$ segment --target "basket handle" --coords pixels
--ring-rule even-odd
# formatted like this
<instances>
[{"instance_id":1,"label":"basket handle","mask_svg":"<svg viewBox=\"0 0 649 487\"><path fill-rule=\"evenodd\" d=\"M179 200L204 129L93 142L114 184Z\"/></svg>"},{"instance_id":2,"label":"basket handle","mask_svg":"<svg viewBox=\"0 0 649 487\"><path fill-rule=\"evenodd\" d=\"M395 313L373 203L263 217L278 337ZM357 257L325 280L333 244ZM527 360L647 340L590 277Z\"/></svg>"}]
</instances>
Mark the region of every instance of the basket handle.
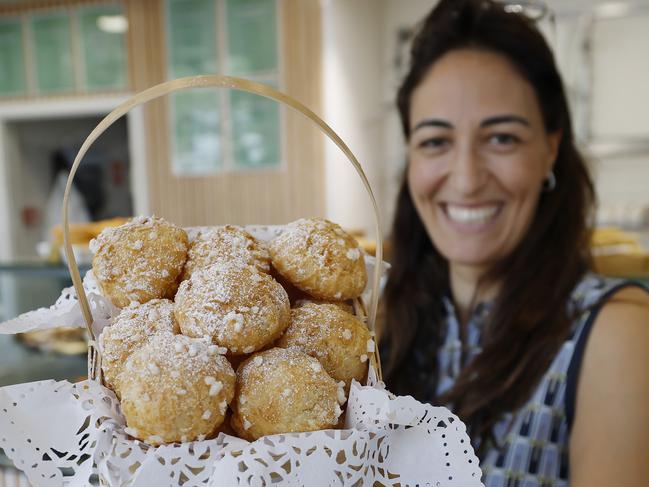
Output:
<instances>
[{"instance_id":1,"label":"basket handle","mask_svg":"<svg viewBox=\"0 0 649 487\"><path fill-rule=\"evenodd\" d=\"M86 139L77 154L69 174L65 190L63 204L63 216L64 246L69 269L88 331L94 343L95 338L92 328L93 319L69 238L69 225L68 210L71 188L77 169L88 150L98 137L116 121L133 108L173 92L196 88L228 88L253 93L282 103L302 114L312 122L339 147L356 170L363 183L374 209L375 229L377 241L376 254L376 262L373 279L372 295L369 309L368 328L374 332L378 305L382 260L382 233L378 206L366 176L359 162L349 148L333 129L311 110L295 99L271 87L245 79L218 75L204 75L181 78L156 85L137 94L122 103L107 115L94 129ZM380 360L377 364L380 372Z\"/></svg>"}]
</instances>

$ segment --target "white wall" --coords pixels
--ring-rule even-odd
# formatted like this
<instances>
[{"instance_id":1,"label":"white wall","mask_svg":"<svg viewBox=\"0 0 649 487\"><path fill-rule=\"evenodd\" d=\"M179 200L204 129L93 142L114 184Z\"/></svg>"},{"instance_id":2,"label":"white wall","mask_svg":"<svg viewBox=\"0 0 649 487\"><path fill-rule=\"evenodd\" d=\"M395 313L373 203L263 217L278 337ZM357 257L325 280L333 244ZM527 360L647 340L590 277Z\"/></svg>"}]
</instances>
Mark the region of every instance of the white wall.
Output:
<instances>
[{"instance_id":1,"label":"white wall","mask_svg":"<svg viewBox=\"0 0 649 487\"><path fill-rule=\"evenodd\" d=\"M593 34L593 98L592 129L594 137L609 136L649 136L649 115L647 111L649 107L649 54L646 49L649 44L649 12L622 19L599 20L594 23Z\"/></svg>"},{"instance_id":2,"label":"white wall","mask_svg":"<svg viewBox=\"0 0 649 487\"><path fill-rule=\"evenodd\" d=\"M597 183L602 209L614 212L628 206L627 223L633 227L636 207L649 207L649 57L646 50L649 45L649 12L626 18L596 22L593 30L594 48L593 80L592 132L595 139L618 141L629 151L625 154L621 151L599 160L597 166ZM638 150L633 150L633 145L639 145Z\"/></svg>"},{"instance_id":3,"label":"white wall","mask_svg":"<svg viewBox=\"0 0 649 487\"><path fill-rule=\"evenodd\" d=\"M383 124L384 114L381 106L382 86L384 71L382 64L383 42L382 30L383 0L330 0L322 2L323 30L324 119L347 144L363 166L380 206L383 207ZM326 195L326 205L327 217L347 228L364 230L369 236L374 236L373 211L359 178L342 153L331 143L327 142L325 155Z\"/></svg>"},{"instance_id":4,"label":"white wall","mask_svg":"<svg viewBox=\"0 0 649 487\"><path fill-rule=\"evenodd\" d=\"M598 217L601 222L642 229L644 218L642 208L649 216L649 116L646 111L649 106L649 57L646 53L646 47L649 43L649 8L642 8L622 18L589 17L585 14L569 16L559 20L558 27L560 38L558 57L561 70L573 96L573 118L579 134L587 136L589 141L583 148L590 160L600 203ZM577 101L580 94L589 98ZM576 92L580 85L581 93Z\"/></svg>"},{"instance_id":5,"label":"white wall","mask_svg":"<svg viewBox=\"0 0 649 487\"><path fill-rule=\"evenodd\" d=\"M383 26L383 33L386 47L383 52L383 63L385 67L383 85L383 100L385 117L384 128L384 145L385 149L384 164L384 211L386 215L386 230L389 231L393 216L397 194L402 181L406 157L405 143L396 106L396 95L403 76L408 70L410 42L403 43L399 41L399 32L404 29L412 30L416 28L416 24L424 18L436 2L428 0L385 0L385 16Z\"/></svg>"},{"instance_id":6,"label":"white wall","mask_svg":"<svg viewBox=\"0 0 649 487\"><path fill-rule=\"evenodd\" d=\"M324 94L325 120L334 128L350 147L362 164L373 188L380 210L384 235L389 232L396 193L404 160L403 143L394 104L399 77L395 69L395 61L397 54L397 35L400 28L412 26L431 8L431 0L323 0ZM327 217L349 228L364 229L370 236L374 236L372 210L354 172L349 168L340 152L331 144L326 145Z\"/></svg>"}]
</instances>

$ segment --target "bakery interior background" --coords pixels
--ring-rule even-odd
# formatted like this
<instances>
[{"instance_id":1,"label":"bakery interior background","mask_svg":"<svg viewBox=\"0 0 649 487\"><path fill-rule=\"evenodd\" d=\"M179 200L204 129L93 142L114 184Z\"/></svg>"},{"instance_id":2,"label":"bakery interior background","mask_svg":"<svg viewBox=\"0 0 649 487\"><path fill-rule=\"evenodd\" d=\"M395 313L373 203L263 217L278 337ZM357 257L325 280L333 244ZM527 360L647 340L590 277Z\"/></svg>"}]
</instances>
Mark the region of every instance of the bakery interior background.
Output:
<instances>
[{"instance_id":1,"label":"bakery interior background","mask_svg":"<svg viewBox=\"0 0 649 487\"><path fill-rule=\"evenodd\" d=\"M105 114L131 95L157 83L183 76L211 73L236 75L275 86L300 100L324 118L348 144L363 165L379 203L384 229L387 233L405 154L393 101L397 85L406 65L412 28L434 3L429 0L218 0L25 1L5 0L0 1L0 320L52 303L66 283L65 267L60 262L58 235L51 230L59 221L63 177L85 137ZM264 99L231 91L200 90L177 94L131 112L94 145L78 174L71 211L75 221L98 221L135 214L156 214L182 225L285 223L301 216L325 216L371 242L374 237L372 210L360 181L337 148L297 116ZM649 276L649 119L644 108L649 105L649 59L645 54L649 39L649 1L605 2L582 0L518 1L506 2L535 16L554 49L570 95L576 134L591 163L599 196L598 226L619 229L598 251L613 262L612 274ZM82 235L76 249L81 259L88 259Z\"/></svg>"}]
</instances>

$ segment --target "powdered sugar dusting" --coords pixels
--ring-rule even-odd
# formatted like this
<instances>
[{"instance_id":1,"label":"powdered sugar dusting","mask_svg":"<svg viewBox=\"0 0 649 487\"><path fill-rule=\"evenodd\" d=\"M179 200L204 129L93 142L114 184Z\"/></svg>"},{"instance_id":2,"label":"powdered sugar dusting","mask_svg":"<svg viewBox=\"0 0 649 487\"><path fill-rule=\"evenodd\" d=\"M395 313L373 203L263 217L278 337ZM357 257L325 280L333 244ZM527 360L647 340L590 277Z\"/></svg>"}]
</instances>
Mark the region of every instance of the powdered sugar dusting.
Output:
<instances>
[{"instance_id":1,"label":"powdered sugar dusting","mask_svg":"<svg viewBox=\"0 0 649 487\"><path fill-rule=\"evenodd\" d=\"M348 259L353 260L358 260L361 256L361 254L360 249L356 248L352 248L354 249L349 249L345 254Z\"/></svg>"},{"instance_id":2,"label":"powdered sugar dusting","mask_svg":"<svg viewBox=\"0 0 649 487\"><path fill-rule=\"evenodd\" d=\"M290 306L286 291L270 275L259 272L256 268L238 263L216 264L204 270L196 270L189 279L182 283L176 296L176 317L184 334L195 337L206 336L210 337L216 345L224 347L234 353L250 353L261 348L276 339L288 325Z\"/></svg>"},{"instance_id":3,"label":"powdered sugar dusting","mask_svg":"<svg viewBox=\"0 0 649 487\"><path fill-rule=\"evenodd\" d=\"M217 381L212 384L210 388L209 393L210 396L214 396L218 394L222 389L223 388L223 384L221 381Z\"/></svg>"},{"instance_id":4,"label":"powdered sugar dusting","mask_svg":"<svg viewBox=\"0 0 649 487\"><path fill-rule=\"evenodd\" d=\"M340 405L343 405L346 401L347 399L345 393L345 381L341 381L337 383L338 387L337 391L338 397L338 401Z\"/></svg>"},{"instance_id":5,"label":"powdered sugar dusting","mask_svg":"<svg viewBox=\"0 0 649 487\"><path fill-rule=\"evenodd\" d=\"M326 220L315 218L311 219L299 219L289 224L281 235L272 241L269 248L273 265L283 277L300 289L320 299L347 299L359 296L366 285L367 277L364 261L360 259L361 253L358 242L335 224Z\"/></svg>"},{"instance_id":6,"label":"powdered sugar dusting","mask_svg":"<svg viewBox=\"0 0 649 487\"><path fill-rule=\"evenodd\" d=\"M208 354L213 355L217 354L221 355L225 355L227 352L227 348L223 347L220 347L216 345L210 345L208 348Z\"/></svg>"},{"instance_id":7,"label":"powdered sugar dusting","mask_svg":"<svg viewBox=\"0 0 649 487\"><path fill-rule=\"evenodd\" d=\"M328 373L337 380L343 380L349 385L352 379L363 380L368 368L361 362L356 361L362 354L366 354L370 336L365 324L356 317L335 304L326 303L306 302L299 307L291 309L291 323L280 339L276 342L276 346L284 348L294 347L313 357L317 358Z\"/></svg>"},{"instance_id":8,"label":"powdered sugar dusting","mask_svg":"<svg viewBox=\"0 0 649 487\"><path fill-rule=\"evenodd\" d=\"M129 357L128 362L132 364L133 372L120 375L120 386L122 393L122 410L129 426L145 431L147 438L137 437L146 441L151 435L159 435L163 440L151 442L155 444L179 441L182 435L194 439L201 434L209 434L223 419L223 409L234 396L235 374L227 359L220 355L210 355L208 351L210 344L209 340L165 333L156 335ZM142 412L152 408L166 412L161 416L146 414ZM145 397L150 400L145 406ZM181 347L176 346L177 341L181 343ZM190 355L190 349L196 352Z\"/></svg>"},{"instance_id":9,"label":"powdered sugar dusting","mask_svg":"<svg viewBox=\"0 0 649 487\"><path fill-rule=\"evenodd\" d=\"M94 238L90 240L89 244L89 248L93 255L96 254L99 248L99 244L95 238Z\"/></svg>"},{"instance_id":10,"label":"powdered sugar dusting","mask_svg":"<svg viewBox=\"0 0 649 487\"><path fill-rule=\"evenodd\" d=\"M188 239L184 230L160 218L152 217L136 217L122 226L106 228L95 240L94 247L93 270L102 291L116 306L124 307L131 301L145 302L151 299L167 297L172 297L175 290L177 278L181 273L187 257ZM157 233L155 239L149 238L153 232Z\"/></svg>"},{"instance_id":11,"label":"powdered sugar dusting","mask_svg":"<svg viewBox=\"0 0 649 487\"><path fill-rule=\"evenodd\" d=\"M254 430L251 435L256 438L261 432L256 421L258 407L265 408L269 397L269 391L278 391L281 401L277 402L273 401L274 406L269 405L268 414L263 421L264 434L272 434L276 432L309 431L333 426L337 423L338 386L324 370L317 360L297 350L274 348L257 354L239 366L237 382L239 396L234 413L244 430L248 430L246 421L250 422ZM274 430L275 426L281 430Z\"/></svg>"},{"instance_id":12,"label":"powdered sugar dusting","mask_svg":"<svg viewBox=\"0 0 649 487\"><path fill-rule=\"evenodd\" d=\"M185 269L184 278L189 278L196 269L203 269L215 264L229 263L237 261L244 265L254 265L260 272L270 272L270 257L264 243L259 241L242 228L231 225L221 227L201 228L192 233L188 259Z\"/></svg>"},{"instance_id":13,"label":"powdered sugar dusting","mask_svg":"<svg viewBox=\"0 0 649 487\"><path fill-rule=\"evenodd\" d=\"M107 384L113 387L117 377L131 353L139 348L153 336L160 333L167 333L174 334L180 332L173 315L174 304L168 300L152 300L142 305L136 302L123 309L112 324L104 329L99 338L99 343L102 356L102 368Z\"/></svg>"}]
</instances>

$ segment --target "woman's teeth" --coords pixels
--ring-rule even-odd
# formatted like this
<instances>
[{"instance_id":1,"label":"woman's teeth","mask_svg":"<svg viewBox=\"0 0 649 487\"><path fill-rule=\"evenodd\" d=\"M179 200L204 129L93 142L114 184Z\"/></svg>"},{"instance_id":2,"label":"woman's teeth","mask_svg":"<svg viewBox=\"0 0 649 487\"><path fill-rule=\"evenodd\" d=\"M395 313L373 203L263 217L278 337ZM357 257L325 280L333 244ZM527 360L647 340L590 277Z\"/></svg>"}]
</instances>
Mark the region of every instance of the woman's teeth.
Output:
<instances>
[{"instance_id":1,"label":"woman's teeth","mask_svg":"<svg viewBox=\"0 0 649 487\"><path fill-rule=\"evenodd\" d=\"M449 204L446 206L447 214L451 220L461 223L475 224L478 223L485 223L495 216L499 209L499 205L494 205L468 208L470 207L455 206Z\"/></svg>"}]
</instances>

